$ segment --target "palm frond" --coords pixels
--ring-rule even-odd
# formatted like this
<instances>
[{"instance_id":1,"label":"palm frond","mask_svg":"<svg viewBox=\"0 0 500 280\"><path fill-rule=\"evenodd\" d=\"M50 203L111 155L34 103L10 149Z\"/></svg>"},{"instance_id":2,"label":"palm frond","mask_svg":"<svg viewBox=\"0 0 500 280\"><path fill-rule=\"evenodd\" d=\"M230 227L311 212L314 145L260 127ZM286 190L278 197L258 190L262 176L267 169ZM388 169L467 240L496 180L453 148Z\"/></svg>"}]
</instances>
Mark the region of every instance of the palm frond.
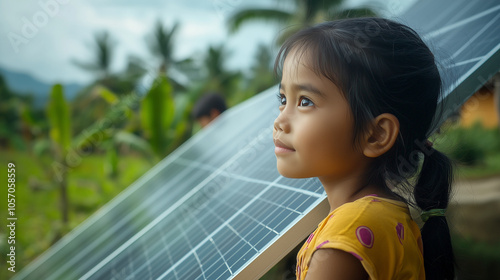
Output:
<instances>
[{"instance_id":1,"label":"palm frond","mask_svg":"<svg viewBox=\"0 0 500 280\"><path fill-rule=\"evenodd\" d=\"M237 31L243 24L252 21L261 21L284 22L288 21L292 18L293 14L289 12L280 10L272 9L261 9L258 8L254 9L247 9L239 11L234 14L228 18L227 23L228 28L229 26L229 31L233 33Z\"/></svg>"},{"instance_id":2,"label":"palm frond","mask_svg":"<svg viewBox=\"0 0 500 280\"><path fill-rule=\"evenodd\" d=\"M108 32L104 31L105 32L96 33L94 37L97 57L97 61L96 62L104 73L108 73L110 68L111 63L111 59L113 51L113 43L111 38Z\"/></svg>"},{"instance_id":3,"label":"palm frond","mask_svg":"<svg viewBox=\"0 0 500 280\"><path fill-rule=\"evenodd\" d=\"M94 34L94 40L90 46L89 44L89 48L92 48L93 54L93 59L87 59L91 62L83 62L73 59L72 58L71 63L84 70L91 72L95 72L101 75L108 76L110 72L111 63L114 52L114 43L111 37L107 31L103 31Z\"/></svg>"},{"instance_id":4,"label":"palm frond","mask_svg":"<svg viewBox=\"0 0 500 280\"><path fill-rule=\"evenodd\" d=\"M91 63L83 62L80 61L75 59L72 59L70 60L71 64L72 64L83 70L91 72L97 72L101 71L100 67L95 64Z\"/></svg>"}]
</instances>

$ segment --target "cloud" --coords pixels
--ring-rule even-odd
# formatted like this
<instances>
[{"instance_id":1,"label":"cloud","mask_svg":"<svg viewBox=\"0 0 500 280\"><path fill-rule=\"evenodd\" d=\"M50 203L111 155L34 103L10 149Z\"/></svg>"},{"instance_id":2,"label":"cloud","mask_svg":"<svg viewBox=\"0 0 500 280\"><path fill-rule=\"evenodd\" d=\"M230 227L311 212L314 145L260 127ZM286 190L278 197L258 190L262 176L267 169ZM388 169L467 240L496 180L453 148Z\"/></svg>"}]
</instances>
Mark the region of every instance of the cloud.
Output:
<instances>
[{"instance_id":1,"label":"cloud","mask_svg":"<svg viewBox=\"0 0 500 280\"><path fill-rule=\"evenodd\" d=\"M108 30L116 42L116 51L112 68L117 71L125 66L127 55L132 54L144 57L150 56L146 43L146 36L152 33L155 21L161 19L167 26L175 21L181 21L176 48L178 55L184 57L201 50L209 44L225 39L225 32L223 24L210 5L197 5L191 0L191 5L181 4L177 2L155 1L142 2L139 6L137 1L67 1L66 5L58 2L63 0L30 1L31 5L18 1L6 1L1 3L0 32L7 40L0 40L0 64L12 69L30 73L47 82L64 81L88 82L92 77L72 64L71 60L83 60L91 58L93 54L88 45L92 45L95 32ZM9 34L17 38L9 39Z\"/></svg>"}]
</instances>

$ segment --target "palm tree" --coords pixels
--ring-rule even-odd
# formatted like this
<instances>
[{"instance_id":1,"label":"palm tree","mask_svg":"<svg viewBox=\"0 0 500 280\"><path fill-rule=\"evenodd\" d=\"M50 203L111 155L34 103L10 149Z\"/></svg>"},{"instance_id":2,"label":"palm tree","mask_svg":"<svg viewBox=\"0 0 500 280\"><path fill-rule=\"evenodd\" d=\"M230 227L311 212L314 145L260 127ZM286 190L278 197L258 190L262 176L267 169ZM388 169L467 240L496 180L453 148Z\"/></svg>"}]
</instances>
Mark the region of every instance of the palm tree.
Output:
<instances>
[{"instance_id":1,"label":"palm tree","mask_svg":"<svg viewBox=\"0 0 500 280\"><path fill-rule=\"evenodd\" d=\"M160 62L158 69L159 75L164 75L168 77L174 88L184 88L185 83L180 80L187 79L185 72L193 71L192 62L193 61L189 58L181 60L174 59L174 47L175 35L179 27L177 22L170 28L165 27L159 19L154 28L153 34L147 39L148 47L153 55L159 58Z\"/></svg>"},{"instance_id":2,"label":"palm tree","mask_svg":"<svg viewBox=\"0 0 500 280\"><path fill-rule=\"evenodd\" d=\"M210 46L207 52L203 61L203 68L205 71L205 84L204 89L207 91L212 91L219 92L227 98L230 98L232 94L236 91L237 82L241 76L241 72L231 71L225 67L225 60L228 56L226 51L222 45L218 46Z\"/></svg>"},{"instance_id":3,"label":"palm tree","mask_svg":"<svg viewBox=\"0 0 500 280\"><path fill-rule=\"evenodd\" d=\"M103 80L108 80L111 74L111 65L112 59L114 52L114 43L111 37L107 31L103 31L95 34L94 37L94 43L91 47L94 53L94 57L90 63L73 60L73 63L85 70L92 72L97 73L98 79Z\"/></svg>"},{"instance_id":4,"label":"palm tree","mask_svg":"<svg viewBox=\"0 0 500 280\"><path fill-rule=\"evenodd\" d=\"M158 20L155 27L153 34L153 39L149 41L148 45L152 53L156 56L160 57L161 61L159 68L159 73L166 73L168 68L174 63L173 54L174 45L173 44L175 34L179 26L178 21L173 25L171 29L166 28L160 20Z\"/></svg>"},{"instance_id":5,"label":"palm tree","mask_svg":"<svg viewBox=\"0 0 500 280\"><path fill-rule=\"evenodd\" d=\"M93 43L90 47L93 53L92 57L84 62L76 60L71 60L74 64L82 69L90 72L96 75L96 79L92 84L102 85L121 95L128 93L136 88L137 85L142 76L146 73L146 69L141 65L145 64L136 56L128 56L128 63L124 71L117 71L112 74L111 67L115 51L115 42L111 35L106 31L102 31L95 34ZM83 91L80 95L86 96L93 87L89 87L88 89Z\"/></svg>"},{"instance_id":6,"label":"palm tree","mask_svg":"<svg viewBox=\"0 0 500 280\"><path fill-rule=\"evenodd\" d=\"M343 0L294 0L294 10L263 8L249 8L238 11L229 17L227 22L230 32L235 32L244 24L251 21L264 21L277 22L284 25L285 24L291 26L280 35L277 43L283 43L286 38L300 29L307 26L326 20L330 20L349 17L374 16L375 12L370 8L365 6L356 8L342 8Z\"/></svg>"}]
</instances>

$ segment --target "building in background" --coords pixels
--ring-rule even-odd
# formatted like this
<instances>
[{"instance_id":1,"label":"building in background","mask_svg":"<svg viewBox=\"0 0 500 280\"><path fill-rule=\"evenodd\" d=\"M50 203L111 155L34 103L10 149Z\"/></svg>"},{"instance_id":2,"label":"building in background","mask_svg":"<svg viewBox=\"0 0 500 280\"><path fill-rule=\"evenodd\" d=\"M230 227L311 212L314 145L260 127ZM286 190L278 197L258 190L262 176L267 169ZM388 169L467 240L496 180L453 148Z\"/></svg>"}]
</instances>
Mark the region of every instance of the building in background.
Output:
<instances>
[{"instance_id":1,"label":"building in background","mask_svg":"<svg viewBox=\"0 0 500 280\"><path fill-rule=\"evenodd\" d=\"M500 73L498 73L489 81L464 103L461 109L460 116L460 124L464 127L470 127L479 122L484 128L491 128L498 127L500 124L499 120L500 116L500 95Z\"/></svg>"}]
</instances>

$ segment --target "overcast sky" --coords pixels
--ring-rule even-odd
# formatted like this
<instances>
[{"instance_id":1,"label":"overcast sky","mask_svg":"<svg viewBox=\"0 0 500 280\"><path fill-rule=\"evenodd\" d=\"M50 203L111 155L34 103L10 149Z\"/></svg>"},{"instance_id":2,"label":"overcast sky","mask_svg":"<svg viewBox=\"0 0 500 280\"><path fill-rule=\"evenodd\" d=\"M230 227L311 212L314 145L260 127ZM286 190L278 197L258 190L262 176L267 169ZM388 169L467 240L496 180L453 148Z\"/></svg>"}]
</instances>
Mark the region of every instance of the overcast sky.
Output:
<instances>
[{"instance_id":1,"label":"overcast sky","mask_svg":"<svg viewBox=\"0 0 500 280\"><path fill-rule=\"evenodd\" d=\"M147 0L143 1L129 0L88 0L84 1L72 0L1 0L0 5L0 67L27 73L45 82L72 82L85 83L92 79L91 75L72 64L71 60L84 61L92 57L90 46L95 32L108 30L116 42L116 51L112 66L114 71L123 70L127 55L135 55L140 57L151 67L156 67L157 63L149 53L145 37L151 33L155 22L160 18L166 26L172 26L175 21L180 21L180 26L176 39L175 56L180 59L193 56L200 57L210 45L223 44L229 52L228 63L229 68L245 70L253 60L256 46L260 43L271 44L275 39L279 30L277 26L263 23L249 24L233 35L228 35L225 22L229 14L250 4L254 6L281 7L292 1L262 0ZM416 0L390 0L380 4L381 0L374 1L383 14L390 17L398 14ZM368 2L361 0L349 0L349 5Z\"/></svg>"}]
</instances>

